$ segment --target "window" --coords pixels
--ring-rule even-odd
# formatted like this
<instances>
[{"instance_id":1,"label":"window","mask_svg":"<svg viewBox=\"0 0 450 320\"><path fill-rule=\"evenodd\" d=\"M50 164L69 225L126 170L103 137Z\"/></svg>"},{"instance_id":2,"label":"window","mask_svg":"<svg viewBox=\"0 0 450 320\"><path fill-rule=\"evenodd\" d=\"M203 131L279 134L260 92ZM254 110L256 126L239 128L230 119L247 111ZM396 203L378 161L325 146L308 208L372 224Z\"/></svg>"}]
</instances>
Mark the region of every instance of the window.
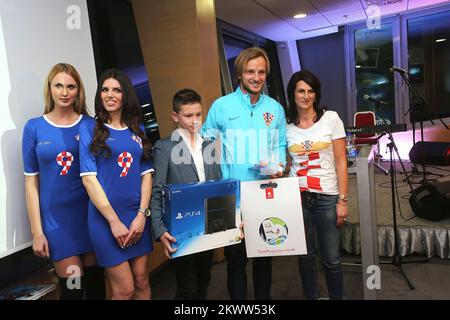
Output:
<instances>
[{"instance_id":1,"label":"window","mask_svg":"<svg viewBox=\"0 0 450 320\"><path fill-rule=\"evenodd\" d=\"M379 29L370 29L366 27L354 30L354 65L356 85L356 111L372 111L376 114L377 124L386 124L395 123L395 98L393 77L389 70L392 66L393 62L393 28L392 23L383 23ZM371 98L385 102L387 104L382 104L366 100L367 98Z\"/></svg>"},{"instance_id":2,"label":"window","mask_svg":"<svg viewBox=\"0 0 450 320\"><path fill-rule=\"evenodd\" d=\"M252 47L252 43L241 40L224 34L222 35L225 54L226 59L230 77L230 80L232 84L232 88L236 86L236 77L234 65L236 59L240 52L250 47Z\"/></svg>"},{"instance_id":3,"label":"window","mask_svg":"<svg viewBox=\"0 0 450 320\"><path fill-rule=\"evenodd\" d=\"M350 84L347 90L348 102L351 107L351 112L371 110L377 114L377 124L388 123L412 123L411 114L415 115L414 122L418 122L420 114L424 120L450 117L450 5L444 5L429 9L395 16L387 18L382 18L380 28L370 28L364 23L352 25L346 27L348 43L348 57L347 61ZM415 96L398 72L391 73L390 69L394 66L409 70L408 80L419 94ZM381 105L363 98L368 96L386 103ZM421 97L425 99L425 104L421 103ZM419 114L410 111L419 110Z\"/></svg>"},{"instance_id":4,"label":"window","mask_svg":"<svg viewBox=\"0 0 450 320\"><path fill-rule=\"evenodd\" d=\"M270 62L270 73L267 77L264 92L279 102L282 106L286 106L286 101L278 58L276 43L268 39L263 38L240 28L220 20L217 21L219 51L220 61L222 93L227 94L234 91L237 85L235 75L234 62L239 53L243 50L252 46L259 47L265 50Z\"/></svg>"},{"instance_id":5,"label":"window","mask_svg":"<svg viewBox=\"0 0 450 320\"><path fill-rule=\"evenodd\" d=\"M414 96L410 91L411 103L416 103L416 110L423 110L423 117L426 119L435 119L439 116L444 117L450 116L450 22L450 11L446 11L438 13L417 17L407 19L407 33L408 37L407 41L409 78L411 83L425 100L425 106L421 105L419 100L414 101Z\"/></svg>"}]
</instances>

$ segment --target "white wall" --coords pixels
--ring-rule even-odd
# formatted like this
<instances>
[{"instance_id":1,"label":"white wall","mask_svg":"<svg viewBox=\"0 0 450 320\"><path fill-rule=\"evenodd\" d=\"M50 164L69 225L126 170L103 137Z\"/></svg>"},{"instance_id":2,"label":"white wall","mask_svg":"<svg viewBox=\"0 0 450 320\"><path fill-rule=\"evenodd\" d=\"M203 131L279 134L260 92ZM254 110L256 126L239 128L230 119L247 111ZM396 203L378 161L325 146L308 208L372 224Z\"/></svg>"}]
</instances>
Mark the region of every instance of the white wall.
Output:
<instances>
[{"instance_id":1,"label":"white wall","mask_svg":"<svg viewBox=\"0 0 450 320\"><path fill-rule=\"evenodd\" d=\"M95 67L86 0L0 0L0 134L1 142L0 165L0 258L31 245L31 237L24 196L24 182L21 148L23 126L29 118L42 115L44 107L43 102L43 89L45 77L52 66L59 62L66 62L74 65L80 73L86 88L87 103L92 115L96 82Z\"/></svg>"}]
</instances>

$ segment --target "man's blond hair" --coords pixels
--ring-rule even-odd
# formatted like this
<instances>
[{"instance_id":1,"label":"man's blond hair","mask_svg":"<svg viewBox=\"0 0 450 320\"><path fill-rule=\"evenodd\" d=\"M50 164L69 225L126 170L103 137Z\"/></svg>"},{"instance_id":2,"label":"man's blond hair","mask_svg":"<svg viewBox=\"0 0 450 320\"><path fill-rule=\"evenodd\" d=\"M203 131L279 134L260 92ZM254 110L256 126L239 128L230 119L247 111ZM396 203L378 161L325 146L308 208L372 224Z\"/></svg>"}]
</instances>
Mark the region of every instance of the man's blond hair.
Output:
<instances>
[{"instance_id":1,"label":"man's blond hair","mask_svg":"<svg viewBox=\"0 0 450 320\"><path fill-rule=\"evenodd\" d=\"M266 73L269 74L270 72L270 63L266 51L258 47L251 47L242 51L238 56L235 61L235 69L236 79L238 83L240 83L242 75L248 62L251 60L261 57L265 59L266 63Z\"/></svg>"}]
</instances>

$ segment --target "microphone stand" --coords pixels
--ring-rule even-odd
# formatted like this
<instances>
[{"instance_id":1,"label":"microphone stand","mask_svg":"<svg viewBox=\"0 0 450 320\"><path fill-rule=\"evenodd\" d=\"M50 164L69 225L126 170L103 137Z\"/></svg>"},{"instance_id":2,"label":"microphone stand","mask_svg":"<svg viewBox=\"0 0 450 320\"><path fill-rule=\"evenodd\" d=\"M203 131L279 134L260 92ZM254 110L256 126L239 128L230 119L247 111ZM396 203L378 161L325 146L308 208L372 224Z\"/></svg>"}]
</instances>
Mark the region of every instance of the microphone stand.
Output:
<instances>
[{"instance_id":1,"label":"microphone stand","mask_svg":"<svg viewBox=\"0 0 450 320\"><path fill-rule=\"evenodd\" d=\"M406 113L411 112L411 118L413 133L413 147L416 143L415 138L415 116L419 113L420 120L421 146L419 152L419 162L422 166L423 179L417 183L420 184L426 184L431 181L427 181L426 175L433 175L443 177L443 175L430 172L426 171L425 163L424 158L424 147L423 120L425 114L429 115L429 119L433 126L434 124L432 117L430 117L434 115L427 111L427 104L425 99L410 81L408 77L406 77L407 72L403 72L398 71L403 80L406 84L413 96L410 100L410 107ZM416 174L420 174L418 170L415 163L413 163L413 167L410 176ZM415 104L413 100L417 101L422 106L425 111L418 111ZM440 116L436 116L448 131L449 130L448 126L445 124ZM433 180L430 182L434 182L437 180Z\"/></svg>"},{"instance_id":2,"label":"microphone stand","mask_svg":"<svg viewBox=\"0 0 450 320\"><path fill-rule=\"evenodd\" d=\"M387 134L390 141L387 146L389 147L390 161L390 170L389 170L391 181L391 192L392 210L393 218L394 240L394 252L391 262L380 262L380 264L391 264L399 268L400 273L401 273L408 285L411 290L416 289L405 273L402 268L402 264L411 263L429 262L429 258L423 257L414 257L402 258L400 254L400 241L397 228L396 206L395 195L395 168L394 164L393 151L395 150L399 161L406 178L407 183L414 197L416 196L402 161L399 155L398 150L391 132L389 131L384 132Z\"/></svg>"}]
</instances>

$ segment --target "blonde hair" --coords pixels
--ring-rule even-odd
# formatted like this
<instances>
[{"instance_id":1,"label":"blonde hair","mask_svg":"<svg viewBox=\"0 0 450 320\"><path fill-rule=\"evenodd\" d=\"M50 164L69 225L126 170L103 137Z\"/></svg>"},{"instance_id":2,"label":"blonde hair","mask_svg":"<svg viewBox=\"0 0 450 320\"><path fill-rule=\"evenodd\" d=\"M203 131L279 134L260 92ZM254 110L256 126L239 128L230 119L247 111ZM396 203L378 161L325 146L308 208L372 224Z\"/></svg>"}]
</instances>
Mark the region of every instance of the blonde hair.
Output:
<instances>
[{"instance_id":1,"label":"blonde hair","mask_svg":"<svg viewBox=\"0 0 450 320\"><path fill-rule=\"evenodd\" d=\"M247 66L248 61L261 57L265 59L266 63L266 73L269 74L270 72L270 63L266 51L258 47L251 47L242 51L238 56L235 61L235 69L236 79L238 83L240 83L242 74L243 74L246 64Z\"/></svg>"},{"instance_id":2,"label":"blonde hair","mask_svg":"<svg viewBox=\"0 0 450 320\"><path fill-rule=\"evenodd\" d=\"M52 67L46 79L44 90L45 107L44 114L51 112L55 107L51 92L51 82L56 75L62 72L65 72L73 78L77 84L78 90L77 96L73 105L73 110L78 114L87 114L87 109L85 99L85 95L84 86L80 76L76 69L72 65L65 63L58 63Z\"/></svg>"}]
</instances>

